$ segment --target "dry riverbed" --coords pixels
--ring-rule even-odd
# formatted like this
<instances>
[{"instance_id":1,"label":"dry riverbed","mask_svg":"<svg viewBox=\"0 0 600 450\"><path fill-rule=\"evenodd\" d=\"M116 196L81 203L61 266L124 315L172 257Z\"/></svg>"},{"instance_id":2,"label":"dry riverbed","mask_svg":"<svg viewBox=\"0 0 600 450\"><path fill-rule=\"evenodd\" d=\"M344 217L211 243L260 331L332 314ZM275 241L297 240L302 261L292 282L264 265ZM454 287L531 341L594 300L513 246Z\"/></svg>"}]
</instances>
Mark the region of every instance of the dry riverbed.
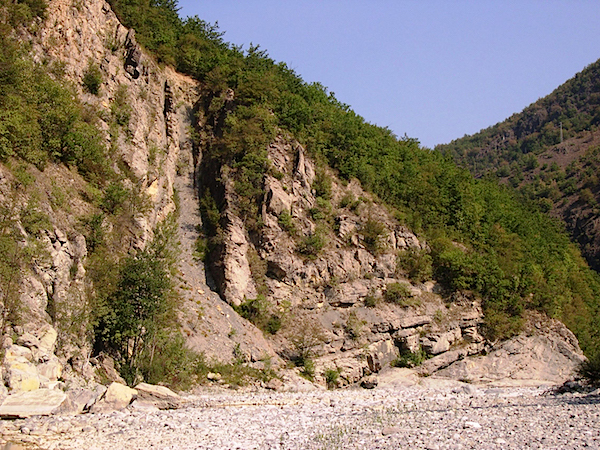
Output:
<instances>
[{"instance_id":1,"label":"dry riverbed","mask_svg":"<svg viewBox=\"0 0 600 450\"><path fill-rule=\"evenodd\" d=\"M76 416L52 416L0 422L0 449L34 448L39 449L133 450L139 449L415 449L561 449L600 448L600 392L555 394L547 387L490 387L426 378L416 385L408 386L402 383L385 383L373 390L351 389L331 391L319 390L301 393L202 391L187 397L187 404L182 409L162 411L135 403L127 409L106 414L87 414Z\"/></svg>"}]
</instances>

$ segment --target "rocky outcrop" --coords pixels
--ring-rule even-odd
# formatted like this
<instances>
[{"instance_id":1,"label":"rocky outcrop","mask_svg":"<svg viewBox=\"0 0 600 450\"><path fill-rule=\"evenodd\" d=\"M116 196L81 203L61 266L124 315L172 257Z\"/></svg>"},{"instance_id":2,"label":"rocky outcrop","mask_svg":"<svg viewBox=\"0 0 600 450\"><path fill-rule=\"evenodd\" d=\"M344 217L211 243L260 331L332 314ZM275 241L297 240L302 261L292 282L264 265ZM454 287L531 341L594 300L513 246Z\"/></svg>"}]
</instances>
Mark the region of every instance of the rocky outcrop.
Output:
<instances>
[{"instance_id":1,"label":"rocky outcrop","mask_svg":"<svg viewBox=\"0 0 600 450\"><path fill-rule=\"evenodd\" d=\"M534 315L530 320L527 333L511 339L498 345L495 349L484 356L475 356L455 362L445 369L438 371L436 375L450 378L479 383L490 383L511 385L534 384L561 384L573 377L575 369L584 359L575 337L561 322Z\"/></svg>"},{"instance_id":2,"label":"rocky outcrop","mask_svg":"<svg viewBox=\"0 0 600 450\"><path fill-rule=\"evenodd\" d=\"M157 65L136 41L134 31L121 26L108 4L101 0L76 3L60 0L49 2L48 21L31 40L33 56L40 62L60 65L82 101L99 113L99 125L113 154L116 172L130 174L128 187L147 196L149 207L131 217L121 241L124 249L142 249L151 237L153 228L175 209L174 190L179 191L182 253L177 280L182 302L178 319L189 347L226 363L234 359L258 369L284 366L281 359L314 359L314 381L324 386L327 370L339 373L338 386L360 383L374 388L378 373L403 355L425 353L428 358L420 370L422 374L441 373L469 379L506 378L507 357L519 368L509 373L537 377L549 369L555 381L563 378L580 356L571 335L561 331L520 337L493 351L496 359L471 359L487 346L480 329L484 314L477 299L469 294L444 299L435 281L412 282L397 263L397 252L427 250L427 244L402 224L355 180L342 181L326 168L318 167L300 143L282 132L267 148L270 167L263 180L264 193L260 207L260 224L250 232L240 216L234 184L224 167L203 167L203 148L195 148L188 134L192 124L205 133L202 115L193 114L203 103L198 82ZM51 393L47 412L105 411L127 407L135 396L160 408L176 407L181 399L164 388L140 386L137 393L125 387L109 356L92 354L89 331L89 283L86 272L89 246L76 219L94 211L93 202L75 196L68 212L52 206L49 200L40 205L51 224L37 239L48 257L37 259L25 275L19 295L24 314L22 326L4 330L1 397L36 392L43 396L48 388L66 389L66 398ZM217 257L206 268L194 255L199 224L198 190L207 187L218 197L223 235ZM258 296L259 291L266 299L265 313L278 320L282 328L265 335L232 308ZM48 198L55 182L91 196L81 178L63 166L52 165L36 178ZM269 385L277 390L314 388L298 375L306 366ZM98 96L85 91L83 81L87 69L97 64L103 77ZM0 199L8 198L4 188L11 175L0 166ZM227 91L223 117L234 106L235 92ZM91 381L100 378L113 382L106 392ZM383 301L395 286L401 297ZM115 133L114 114L122 112L119 128ZM23 228L23 246L31 238Z\"/></svg>"},{"instance_id":3,"label":"rocky outcrop","mask_svg":"<svg viewBox=\"0 0 600 450\"><path fill-rule=\"evenodd\" d=\"M23 392L7 397L0 406L0 418L6 419L9 418L25 418L33 416L48 415L58 412L67 398L66 394L58 390L48 389L39 389L37 390Z\"/></svg>"}]
</instances>

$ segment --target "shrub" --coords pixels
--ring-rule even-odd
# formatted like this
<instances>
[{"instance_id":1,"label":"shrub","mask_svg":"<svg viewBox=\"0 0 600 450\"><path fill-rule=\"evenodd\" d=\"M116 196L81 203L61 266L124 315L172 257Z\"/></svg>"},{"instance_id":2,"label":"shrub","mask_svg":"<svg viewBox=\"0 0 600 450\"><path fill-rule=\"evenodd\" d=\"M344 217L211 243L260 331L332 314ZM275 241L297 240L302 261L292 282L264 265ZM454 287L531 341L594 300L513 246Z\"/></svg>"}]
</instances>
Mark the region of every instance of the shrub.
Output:
<instances>
[{"instance_id":1,"label":"shrub","mask_svg":"<svg viewBox=\"0 0 600 450\"><path fill-rule=\"evenodd\" d=\"M363 332L363 328L366 323L364 320L360 320L357 316L355 311L351 311L345 324L344 329L349 336L353 340L357 340L361 337Z\"/></svg>"},{"instance_id":2,"label":"shrub","mask_svg":"<svg viewBox=\"0 0 600 450\"><path fill-rule=\"evenodd\" d=\"M431 278L433 274L433 265L432 267L433 260L426 250L420 250L411 248L409 249L398 253L397 262L397 266L405 272L411 280L418 282L423 282Z\"/></svg>"},{"instance_id":3,"label":"shrub","mask_svg":"<svg viewBox=\"0 0 600 450\"><path fill-rule=\"evenodd\" d=\"M235 311L241 316L252 323L264 332L271 334L276 334L281 327L281 318L277 315L270 312L269 305L264 295L259 295L254 299L247 299L238 306L234 306Z\"/></svg>"},{"instance_id":4,"label":"shrub","mask_svg":"<svg viewBox=\"0 0 600 450\"><path fill-rule=\"evenodd\" d=\"M413 296L411 291L407 285L403 283L391 283L387 285L386 290L384 294L384 299L386 302L396 304L402 306L407 306L413 302L409 302L413 297Z\"/></svg>"},{"instance_id":5,"label":"shrub","mask_svg":"<svg viewBox=\"0 0 600 450\"><path fill-rule=\"evenodd\" d=\"M378 303L379 305L380 300L381 299L375 296L376 295L368 294L364 299L364 305L367 307L371 308L377 306Z\"/></svg>"},{"instance_id":6,"label":"shrub","mask_svg":"<svg viewBox=\"0 0 600 450\"><path fill-rule=\"evenodd\" d=\"M590 358L581 363L576 370L577 375L587 382L593 386L597 386L600 385L600 352L596 352L594 355L590 356Z\"/></svg>"},{"instance_id":7,"label":"shrub","mask_svg":"<svg viewBox=\"0 0 600 450\"><path fill-rule=\"evenodd\" d=\"M319 170L318 168L315 178L313 182L312 187L315 192L315 196L323 198L325 200L331 199L332 191L332 182L330 177L326 174L324 170Z\"/></svg>"},{"instance_id":8,"label":"shrub","mask_svg":"<svg viewBox=\"0 0 600 450\"><path fill-rule=\"evenodd\" d=\"M84 73L83 82L84 86L88 92L94 95L98 95L99 93L100 87L103 81L102 77L102 73L99 67L94 63L90 59L86 72Z\"/></svg>"},{"instance_id":9,"label":"shrub","mask_svg":"<svg viewBox=\"0 0 600 450\"><path fill-rule=\"evenodd\" d=\"M302 254L306 256L310 259L316 258L325 245L325 238L322 232L318 228L314 233L306 237L299 243L298 247L298 251Z\"/></svg>"},{"instance_id":10,"label":"shrub","mask_svg":"<svg viewBox=\"0 0 600 450\"><path fill-rule=\"evenodd\" d=\"M286 336L292 347L292 355L291 360L298 366L306 366L314 355L314 348L323 342L324 338L321 326L316 321L310 320L301 321L297 320L287 330Z\"/></svg>"},{"instance_id":11,"label":"shrub","mask_svg":"<svg viewBox=\"0 0 600 450\"><path fill-rule=\"evenodd\" d=\"M381 223L371 218L369 218L365 224L361 228L361 233L363 236L365 247L373 254L378 254L382 249L381 237L385 235L386 231L385 226Z\"/></svg>"},{"instance_id":12,"label":"shrub","mask_svg":"<svg viewBox=\"0 0 600 450\"><path fill-rule=\"evenodd\" d=\"M427 359L427 355L423 349L421 347L415 352L405 351L400 354L398 358L394 360L391 364L393 367L406 368L413 368L420 365Z\"/></svg>"},{"instance_id":13,"label":"shrub","mask_svg":"<svg viewBox=\"0 0 600 450\"><path fill-rule=\"evenodd\" d=\"M296 230L291 214L286 210L284 210L279 216L278 218L278 222L282 229L286 231L291 234L295 234Z\"/></svg>"},{"instance_id":14,"label":"shrub","mask_svg":"<svg viewBox=\"0 0 600 450\"><path fill-rule=\"evenodd\" d=\"M340 372L341 371L337 368L335 369L326 369L324 373L324 375L327 386L328 389L332 389L336 388L338 383Z\"/></svg>"},{"instance_id":15,"label":"shrub","mask_svg":"<svg viewBox=\"0 0 600 450\"><path fill-rule=\"evenodd\" d=\"M128 102L127 93L127 89L125 85L121 85L116 92L114 100L111 106L111 112L113 117L116 124L120 126L127 126L130 121L131 112L131 108Z\"/></svg>"},{"instance_id":16,"label":"shrub","mask_svg":"<svg viewBox=\"0 0 600 450\"><path fill-rule=\"evenodd\" d=\"M130 191L120 184L120 183L116 182L110 184L105 190L104 198L102 199L101 206L104 211L110 214L115 214L119 213L122 209L124 205L127 200L131 195Z\"/></svg>"}]
</instances>

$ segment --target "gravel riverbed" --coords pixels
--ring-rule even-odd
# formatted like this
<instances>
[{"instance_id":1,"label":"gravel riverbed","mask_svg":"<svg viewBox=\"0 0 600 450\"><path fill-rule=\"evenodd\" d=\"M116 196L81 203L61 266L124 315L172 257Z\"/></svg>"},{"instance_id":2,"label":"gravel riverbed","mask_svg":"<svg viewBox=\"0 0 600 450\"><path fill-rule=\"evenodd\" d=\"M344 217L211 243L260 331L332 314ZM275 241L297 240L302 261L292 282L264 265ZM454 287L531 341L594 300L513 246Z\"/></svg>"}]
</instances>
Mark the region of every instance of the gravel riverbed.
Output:
<instances>
[{"instance_id":1,"label":"gravel riverbed","mask_svg":"<svg viewBox=\"0 0 600 450\"><path fill-rule=\"evenodd\" d=\"M424 384L412 386L385 386L371 390L349 389L330 391L320 390L303 393L208 391L186 397L187 403L182 409L162 411L140 405L107 414L42 417L11 421L0 421L0 449L15 449L19 448L108 450L128 449L418 449L561 449L600 448L600 392L555 394L547 388L512 387L508 388L477 386L466 384L429 381ZM19 446L7 442L20 442Z\"/></svg>"}]
</instances>

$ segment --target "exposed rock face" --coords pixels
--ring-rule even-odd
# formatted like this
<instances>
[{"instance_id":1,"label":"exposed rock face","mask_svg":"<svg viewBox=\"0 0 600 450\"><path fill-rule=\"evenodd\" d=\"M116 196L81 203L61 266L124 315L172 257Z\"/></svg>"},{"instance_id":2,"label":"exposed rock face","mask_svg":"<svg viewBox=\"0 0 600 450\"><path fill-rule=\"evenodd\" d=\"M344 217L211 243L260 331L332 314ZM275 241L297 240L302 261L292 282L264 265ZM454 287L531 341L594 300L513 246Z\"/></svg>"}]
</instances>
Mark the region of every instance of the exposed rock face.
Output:
<instances>
[{"instance_id":1,"label":"exposed rock face","mask_svg":"<svg viewBox=\"0 0 600 450\"><path fill-rule=\"evenodd\" d=\"M574 370L583 360L583 356L574 335L560 322L536 317L530 326L529 333L511 339L501 344L486 356L476 356L456 362L445 369L438 371L437 375L474 382L490 382L510 384L545 383L553 383L560 384L572 378Z\"/></svg>"},{"instance_id":2,"label":"exposed rock face","mask_svg":"<svg viewBox=\"0 0 600 450\"><path fill-rule=\"evenodd\" d=\"M129 235L123 237L125 248L141 249L152 236L153 227L175 209L174 188L180 193L179 237L182 245L179 280L183 303L178 321L190 347L212 358L230 362L235 357L256 368L281 366L281 357L294 359L300 353L315 359L315 382L325 385L325 370L338 370L340 386L362 381L367 388L377 385L376 374L402 354L424 351L430 356L421 369L422 373L441 372L453 377L476 379L547 376L548 380L562 380L581 357L575 338L564 329L521 337L506 343L487 359L465 359L482 352L486 343L479 330L484 317L478 300L467 295L443 300L436 282L412 283L397 263L398 251L427 249L427 244L399 222L354 180L344 184L325 169L318 169L300 143L282 134L269 145L268 156L273 170L265 174L260 227L251 234L237 214L234 184L225 171L203 168L202 148L195 148L187 132L192 125L203 128L202 120L193 118L200 90L198 83L167 68L159 68L137 43L134 32L122 26L106 2L98 0L76 3L58 0L49 3L49 20L31 40L36 60L63 63L67 79L74 83L79 97L104 117L99 125L115 154L151 202L149 210L132 218ZM52 394L48 411L104 411L126 407L137 393L125 387L109 356L93 357L87 325L89 284L85 270L89 245L77 227L76 215L42 205L52 224L39 239L49 258L39 260L25 276L20 292L24 323L3 340L5 356L1 370L0 396L30 391L70 385L66 398ZM216 184L222 203L223 244L219 258L207 268L193 256L201 220L198 213L198 188ZM267 337L231 308L257 296L264 292L270 313L282 321L282 329ZM150 398L161 408L175 407L177 396L155 387L140 386L141 401ZM64 167L51 165L44 173L51 179L84 191L83 181ZM118 98L125 98L130 117L121 133L111 133L109 121ZM98 96L85 92L82 81L89 65L98 65L104 78ZM273 381L271 388L279 390L305 390L315 388L296 373L285 375L283 385ZM114 382L107 391L77 388L99 375ZM391 285L404 285L407 297L395 303L381 300ZM314 184L321 176L331 181L331 193L319 194ZM0 166L0 200L11 173ZM91 211L82 201L73 206L80 216ZM232 108L235 92L229 91L225 108Z\"/></svg>"}]
</instances>

